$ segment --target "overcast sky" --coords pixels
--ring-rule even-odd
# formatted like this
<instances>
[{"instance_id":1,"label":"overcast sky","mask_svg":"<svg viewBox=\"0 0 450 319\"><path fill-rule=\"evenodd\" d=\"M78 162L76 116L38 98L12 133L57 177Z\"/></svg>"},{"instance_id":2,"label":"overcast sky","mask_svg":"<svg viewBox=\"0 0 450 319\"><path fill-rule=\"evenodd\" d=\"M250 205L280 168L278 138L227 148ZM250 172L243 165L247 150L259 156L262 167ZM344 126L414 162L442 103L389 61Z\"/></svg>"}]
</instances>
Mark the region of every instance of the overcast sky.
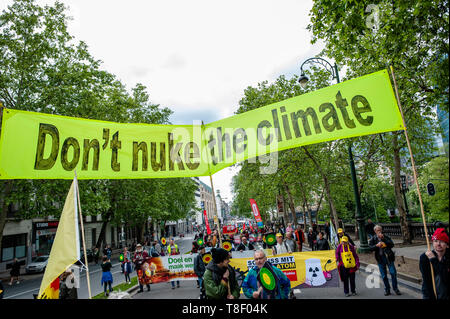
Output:
<instances>
[{"instance_id":1,"label":"overcast sky","mask_svg":"<svg viewBox=\"0 0 450 319\"><path fill-rule=\"evenodd\" d=\"M288 78L299 73L300 64L306 59L319 53L323 46L310 44L311 34L305 29L309 22L309 11L312 6L312 0L229 0L225 1L203 0L136 0L128 1L102 0L64 0L73 19L69 24L69 31L76 39L86 42L92 55L103 62L103 68L114 74L130 89L138 83L145 85L150 95L151 102L174 110L170 120L174 124L193 124L193 120L202 120L207 123L233 115L245 89L265 80L272 81L284 73ZM230 182L237 169L228 168L213 175L214 186L229 202L232 198ZM2 10L13 1L0 0ZM39 4L53 4L55 0L39 0ZM201 177L202 181L210 185L209 177Z\"/></svg>"}]
</instances>

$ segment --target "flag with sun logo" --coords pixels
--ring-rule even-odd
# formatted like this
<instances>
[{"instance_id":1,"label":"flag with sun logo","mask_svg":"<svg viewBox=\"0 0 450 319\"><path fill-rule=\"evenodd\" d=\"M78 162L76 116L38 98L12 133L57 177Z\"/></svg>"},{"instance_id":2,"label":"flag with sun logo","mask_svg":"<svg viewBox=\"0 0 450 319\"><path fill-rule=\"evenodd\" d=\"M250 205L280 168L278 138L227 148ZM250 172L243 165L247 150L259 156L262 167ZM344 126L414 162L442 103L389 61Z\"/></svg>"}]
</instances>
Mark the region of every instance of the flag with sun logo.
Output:
<instances>
[{"instance_id":1,"label":"flag with sun logo","mask_svg":"<svg viewBox=\"0 0 450 319\"><path fill-rule=\"evenodd\" d=\"M76 177L75 177L68 194L65 203L59 222L53 245L51 250L47 266L42 280L39 293L37 299L59 299L59 277L63 272L80 259L80 246L78 220L77 192L78 190Z\"/></svg>"},{"instance_id":2,"label":"flag with sun logo","mask_svg":"<svg viewBox=\"0 0 450 319\"><path fill-rule=\"evenodd\" d=\"M263 236L263 240L266 244L267 246L271 247L275 245L276 245L277 241L276 242L276 237L274 233L268 233Z\"/></svg>"},{"instance_id":3,"label":"flag with sun logo","mask_svg":"<svg viewBox=\"0 0 450 319\"><path fill-rule=\"evenodd\" d=\"M233 247L231 242L229 241L223 241L222 244L222 248L226 250L227 251L231 251L231 250Z\"/></svg>"},{"instance_id":4,"label":"flag with sun logo","mask_svg":"<svg viewBox=\"0 0 450 319\"><path fill-rule=\"evenodd\" d=\"M274 299L278 288L279 282L278 276L274 273L274 271L270 265L266 262L263 267L259 270L257 277L257 279L267 295L271 296L271 299Z\"/></svg>"},{"instance_id":5,"label":"flag with sun logo","mask_svg":"<svg viewBox=\"0 0 450 319\"><path fill-rule=\"evenodd\" d=\"M209 264L210 261L211 263L212 259L212 254L210 253L205 253L204 255L203 253L202 259L205 264L205 265Z\"/></svg>"}]
</instances>

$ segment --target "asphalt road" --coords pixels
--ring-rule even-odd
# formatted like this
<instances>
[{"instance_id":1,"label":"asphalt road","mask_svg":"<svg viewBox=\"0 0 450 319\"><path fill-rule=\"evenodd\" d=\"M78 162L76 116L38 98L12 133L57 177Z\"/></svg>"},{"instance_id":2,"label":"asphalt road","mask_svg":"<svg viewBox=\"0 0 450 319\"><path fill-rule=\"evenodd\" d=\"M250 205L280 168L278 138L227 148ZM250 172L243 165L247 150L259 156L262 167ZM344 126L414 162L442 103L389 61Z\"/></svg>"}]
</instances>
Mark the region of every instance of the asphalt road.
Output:
<instances>
[{"instance_id":1,"label":"asphalt road","mask_svg":"<svg viewBox=\"0 0 450 319\"><path fill-rule=\"evenodd\" d=\"M356 275L357 295L350 297L345 297L343 291L343 286L340 282L340 287L332 288L313 288L298 290L293 290L297 299L337 299L341 298L352 299L421 299L421 294L415 290L402 286L399 287L403 294L400 296L393 295L389 296L384 296L383 282L379 288L368 288L366 284L368 280L368 274L362 271L358 271ZM180 288L171 289L171 283L166 283L152 284L150 293L146 291L132 295L134 299L199 299L199 291L196 280L180 281ZM24 281L17 285L9 286L7 282L4 282L5 292L4 299L33 299L33 295L38 293L43 274L37 274L24 277ZM89 264L90 274L90 281L92 297L104 291L100 284L101 280L101 270L100 265ZM78 295L80 299L88 299L88 294L86 273L84 270L80 276L80 287L78 290ZM112 270L114 285L125 282L124 276L121 272L120 263L113 261L113 266ZM187 237L176 241L179 247L181 253L186 253L191 250L192 237ZM130 277L135 277L137 273L133 272ZM247 299L242 294L240 299Z\"/></svg>"},{"instance_id":2,"label":"asphalt road","mask_svg":"<svg viewBox=\"0 0 450 319\"><path fill-rule=\"evenodd\" d=\"M399 289L403 294L399 296L393 294L389 296L384 296L384 286L381 280L379 288L375 287L371 289L372 277L363 271L358 270L356 274L356 288L357 296L345 297L343 290L343 285L340 281L340 287L326 288L321 288L295 289L294 294L297 299L386 299L421 299L422 297L419 291L400 285ZM199 299L199 291L196 280L185 280L180 282L180 288L171 289L171 283L164 283L152 284L150 292L145 291L142 293L138 293L133 296L134 299ZM190 250L192 240L185 240L176 242L179 246L181 253L184 253ZM242 293L240 299L247 299Z\"/></svg>"},{"instance_id":3,"label":"asphalt road","mask_svg":"<svg viewBox=\"0 0 450 319\"><path fill-rule=\"evenodd\" d=\"M37 294L39 291L41 282L43 277L43 273L39 274L21 275L21 282L18 284L15 283L11 286L8 285L9 281L3 281L5 291L4 294L4 299L34 299L33 294ZM102 270L101 272L100 261L97 266L93 263L89 264L91 295L94 296L103 292L103 288L101 285ZM113 286L125 282L125 277L121 272L121 268L117 258L112 259L113 268L111 270L113 277ZM86 271L82 270L80 273L80 287L78 290L78 299L88 299L88 292L86 275ZM188 236L187 238L175 241L179 246L181 253L185 253L191 250L192 238ZM136 271L129 275L132 278L136 276Z\"/></svg>"},{"instance_id":4,"label":"asphalt road","mask_svg":"<svg viewBox=\"0 0 450 319\"><path fill-rule=\"evenodd\" d=\"M366 280L370 281L367 274L361 271L357 271L356 276L356 288L357 296L345 297L343 290L343 285L340 281L340 287L332 288L319 288L295 289L294 293L297 299L393 299L420 299L423 297L417 291L400 286L399 289L402 293L399 297L393 293L389 296L384 296L384 287L382 281L380 288L367 288L366 284ZM180 288L171 289L170 283L161 283L151 285L151 291L147 292L145 289L143 293L134 294L133 299L199 299L199 290L196 281L192 280L180 281ZM247 299L245 295L241 294L240 299Z\"/></svg>"}]
</instances>

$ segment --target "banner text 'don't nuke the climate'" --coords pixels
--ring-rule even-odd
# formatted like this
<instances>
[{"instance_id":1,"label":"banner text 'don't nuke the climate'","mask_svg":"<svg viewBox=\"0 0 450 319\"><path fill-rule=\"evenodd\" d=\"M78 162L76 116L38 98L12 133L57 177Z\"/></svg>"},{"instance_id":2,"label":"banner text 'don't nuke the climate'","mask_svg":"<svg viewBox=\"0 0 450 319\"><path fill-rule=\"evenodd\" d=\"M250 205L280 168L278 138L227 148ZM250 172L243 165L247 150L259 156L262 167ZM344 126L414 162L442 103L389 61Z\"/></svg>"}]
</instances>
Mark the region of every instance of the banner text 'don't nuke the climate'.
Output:
<instances>
[{"instance_id":1,"label":"banner text 'don't nuke the climate'","mask_svg":"<svg viewBox=\"0 0 450 319\"><path fill-rule=\"evenodd\" d=\"M192 125L173 125L127 124L92 120L7 109L3 113L0 143L0 179L72 179L75 168L79 179L120 179L207 176L235 163L266 154L295 147L339 139L404 129L387 71L385 70L341 83L204 125L199 122Z\"/></svg>"}]
</instances>

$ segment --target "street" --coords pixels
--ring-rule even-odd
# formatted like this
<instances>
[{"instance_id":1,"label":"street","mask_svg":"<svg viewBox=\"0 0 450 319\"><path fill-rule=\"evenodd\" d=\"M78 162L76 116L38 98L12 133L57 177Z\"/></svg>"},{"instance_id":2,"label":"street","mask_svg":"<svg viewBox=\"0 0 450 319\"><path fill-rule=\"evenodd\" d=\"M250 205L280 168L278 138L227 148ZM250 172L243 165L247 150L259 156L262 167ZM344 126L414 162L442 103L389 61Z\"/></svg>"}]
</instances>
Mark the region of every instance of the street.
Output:
<instances>
[{"instance_id":1,"label":"street","mask_svg":"<svg viewBox=\"0 0 450 319\"><path fill-rule=\"evenodd\" d=\"M342 282L339 287L333 288L323 288L295 289L294 293L297 299L337 299L341 298L354 299L421 299L421 293L404 286L399 287L402 293L400 296L393 295L389 296L384 296L383 283L380 288L366 288L366 282L368 274L360 270L356 274L357 295L348 298L344 296ZM133 299L199 299L199 291L196 280L182 280L180 283L180 288L171 289L170 282L164 283L152 284L150 293L145 288L143 293L137 293L133 295ZM23 281L17 285L10 286L5 282L5 295L4 299L33 299L33 295L38 293L43 274ZM91 292L92 296L102 293L104 289L100 286L101 276L101 271L100 264L96 265L92 264L89 266L90 272L90 278ZM82 271L80 278L80 287L78 290L78 295L79 299L88 299L88 294L86 272ZM112 260L113 265L112 272L114 281L113 286L125 282L124 277L121 271L120 264ZM192 235L175 241L178 246L181 253L186 253L190 251L193 238ZM136 271L131 274L132 278L136 276ZM247 299L242 293L240 299Z\"/></svg>"}]
</instances>

